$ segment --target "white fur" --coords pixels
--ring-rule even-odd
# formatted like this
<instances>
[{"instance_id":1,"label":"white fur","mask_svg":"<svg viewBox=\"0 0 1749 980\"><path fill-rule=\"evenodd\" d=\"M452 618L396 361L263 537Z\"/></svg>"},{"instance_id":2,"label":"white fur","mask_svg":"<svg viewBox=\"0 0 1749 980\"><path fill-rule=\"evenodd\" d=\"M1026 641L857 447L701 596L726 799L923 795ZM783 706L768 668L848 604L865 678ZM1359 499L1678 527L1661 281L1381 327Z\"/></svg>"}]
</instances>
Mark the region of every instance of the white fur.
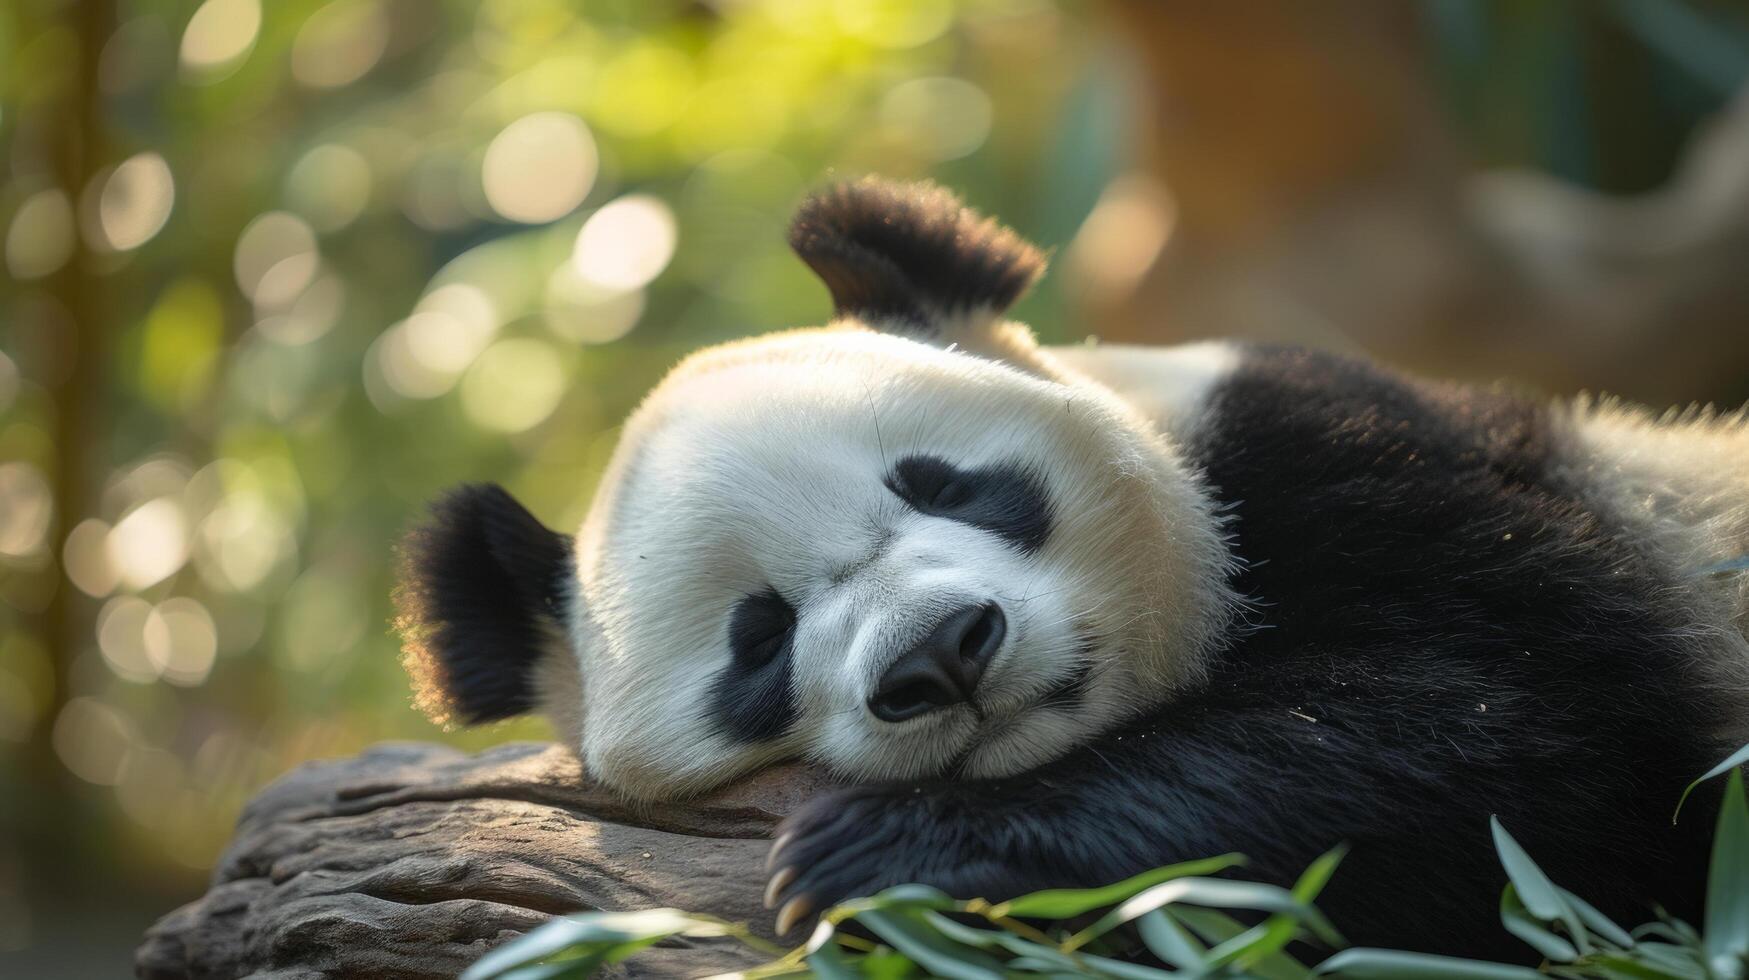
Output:
<instances>
[{"instance_id":1,"label":"white fur","mask_svg":"<svg viewBox=\"0 0 1749 980\"><path fill-rule=\"evenodd\" d=\"M1564 462L1569 477L1589 495L1595 505L1642 535L1647 549L1669 569L1673 594L1665 599L1684 599L1694 605L1693 628L1704 631L1713 652L1700 667L1719 691L1735 699L1739 706L1718 736L1729 745L1749 740L1749 572L1723 570L1749 556L1749 421L1742 412L1723 415L1704 408L1658 414L1615 400L1582 398L1556 411L1565 433Z\"/></svg>"},{"instance_id":2,"label":"white fur","mask_svg":"<svg viewBox=\"0 0 1749 980\"><path fill-rule=\"evenodd\" d=\"M873 332L853 323L769 336L700 352L681 364L633 414L579 538L574 640L582 680L579 746L591 773L632 796L662 798L698 791L780 757L811 757L852 778L895 778L939 773L958 759L972 777L1015 773L1062 753L1126 715L1199 681L1204 660L1224 635L1236 600L1227 587L1230 559L1207 494L1149 415L1194 406L1191 390L1228 362L1211 350L1184 358L1206 368L1143 413L1038 348L1017 324L997 324L979 332L978 354L1008 355L1005 362ZM798 609L792 672L801 717L788 737L760 746L737 745L714 730L709 709L711 684L728 662L727 621L736 600L771 585ZM1053 504L1054 531L1041 550L1026 555L989 532L911 510L882 483L894 460L911 453L931 453L963 467L1020 462L1042 475ZM960 706L896 724L877 720L864 706L880 673L950 609L987 600L1003 605L1008 633L978 689L981 713ZM1084 654L1095 662L1090 691L1076 708L1038 707L1033 703L1076 668ZM1093 358L1063 359L1092 374Z\"/></svg>"},{"instance_id":3,"label":"white fur","mask_svg":"<svg viewBox=\"0 0 1749 980\"><path fill-rule=\"evenodd\" d=\"M1095 344L1050 348L1051 357L1095 381L1107 386L1156 423L1178 441L1189 439L1208 416L1210 391L1239 365L1242 351L1231 342L1207 341L1170 347Z\"/></svg>"}]
</instances>

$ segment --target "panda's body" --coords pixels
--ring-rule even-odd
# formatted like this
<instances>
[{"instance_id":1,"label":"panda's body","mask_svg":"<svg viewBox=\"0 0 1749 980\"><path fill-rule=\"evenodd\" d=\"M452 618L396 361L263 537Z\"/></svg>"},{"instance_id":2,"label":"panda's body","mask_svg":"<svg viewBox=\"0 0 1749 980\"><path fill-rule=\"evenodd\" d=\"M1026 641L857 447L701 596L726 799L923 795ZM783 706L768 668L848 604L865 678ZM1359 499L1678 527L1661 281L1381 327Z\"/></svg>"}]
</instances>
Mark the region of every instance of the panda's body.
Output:
<instances>
[{"instance_id":1,"label":"panda's body","mask_svg":"<svg viewBox=\"0 0 1749 980\"><path fill-rule=\"evenodd\" d=\"M1749 551L1749 432L1738 420L1695 417L1655 423L1623 408L1543 405L1503 392L1417 382L1330 354L1218 344L1169 349L1043 348L999 315L1040 269L1031 248L934 191L863 182L810 201L793 242L834 292L840 322L702 352L674 371L632 419L576 543L541 527L501 491L479 487L452 494L410 542L403 606L411 660L434 699L465 720L502 717L544 702L597 779L651 800L698 791L780 758L812 758L854 782L792 816L774 848L770 895L785 925L828 902L911 880L993 898L1041 887L1102 884L1168 862L1238 850L1254 875L1285 881L1332 845L1352 848L1321 904L1353 942L1469 953L1511 953L1494 908L1504 877L1492 856L1487 817L1495 814L1559 882L1613 914L1636 919L1656 902L1691 915L1701 892L1708 820L1669 821L1680 787L1749 735L1749 657L1742 576L1716 570Z\"/></svg>"}]
</instances>

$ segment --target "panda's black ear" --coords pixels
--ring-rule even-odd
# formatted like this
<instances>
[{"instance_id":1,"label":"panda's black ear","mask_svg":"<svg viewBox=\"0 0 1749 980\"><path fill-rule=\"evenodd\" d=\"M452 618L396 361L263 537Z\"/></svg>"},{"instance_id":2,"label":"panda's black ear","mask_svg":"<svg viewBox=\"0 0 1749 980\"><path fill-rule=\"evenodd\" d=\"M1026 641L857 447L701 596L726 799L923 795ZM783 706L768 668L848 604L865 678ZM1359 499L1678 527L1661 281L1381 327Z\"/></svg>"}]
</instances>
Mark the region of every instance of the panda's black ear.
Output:
<instances>
[{"instance_id":1,"label":"panda's black ear","mask_svg":"<svg viewBox=\"0 0 1749 980\"><path fill-rule=\"evenodd\" d=\"M825 281L839 317L854 316L872 325L939 340L949 324L995 319L1018 299L1044 271L1045 259L1035 247L1010 230L964 206L953 194L931 183L898 183L872 177L828 187L802 202L792 221L788 239L794 251Z\"/></svg>"},{"instance_id":2,"label":"panda's black ear","mask_svg":"<svg viewBox=\"0 0 1749 980\"><path fill-rule=\"evenodd\" d=\"M544 526L499 485L473 483L453 489L432 504L429 520L407 532L401 543L396 625L403 639L404 663L414 682L415 703L435 721L472 724L526 713L539 702L533 678L539 660L564 644L568 600L574 579L570 539Z\"/></svg>"}]
</instances>

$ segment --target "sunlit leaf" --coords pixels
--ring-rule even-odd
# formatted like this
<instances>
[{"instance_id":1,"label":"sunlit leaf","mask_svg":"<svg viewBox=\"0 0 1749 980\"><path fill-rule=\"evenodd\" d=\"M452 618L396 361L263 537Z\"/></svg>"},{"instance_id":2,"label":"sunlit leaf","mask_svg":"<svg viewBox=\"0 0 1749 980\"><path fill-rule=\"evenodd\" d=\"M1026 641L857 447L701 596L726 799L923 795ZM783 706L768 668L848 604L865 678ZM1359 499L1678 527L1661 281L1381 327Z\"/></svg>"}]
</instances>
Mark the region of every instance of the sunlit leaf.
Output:
<instances>
[{"instance_id":1,"label":"sunlit leaf","mask_svg":"<svg viewBox=\"0 0 1749 980\"><path fill-rule=\"evenodd\" d=\"M589 945L596 946L604 959L616 952L629 956L628 945L647 944L672 935L723 936L727 932L719 921L663 908L629 913L589 913L556 919L503 946L491 951L463 972L460 980L489 980L512 968L535 963L564 951Z\"/></svg>"},{"instance_id":2,"label":"sunlit leaf","mask_svg":"<svg viewBox=\"0 0 1749 980\"><path fill-rule=\"evenodd\" d=\"M996 905L992 911L997 916L1033 917L1058 919L1076 916L1123 901L1153 886L1176 878L1211 875L1243 864L1245 859L1236 853L1181 863L1155 869L1108 886L1086 889L1053 889L1030 894Z\"/></svg>"}]
</instances>

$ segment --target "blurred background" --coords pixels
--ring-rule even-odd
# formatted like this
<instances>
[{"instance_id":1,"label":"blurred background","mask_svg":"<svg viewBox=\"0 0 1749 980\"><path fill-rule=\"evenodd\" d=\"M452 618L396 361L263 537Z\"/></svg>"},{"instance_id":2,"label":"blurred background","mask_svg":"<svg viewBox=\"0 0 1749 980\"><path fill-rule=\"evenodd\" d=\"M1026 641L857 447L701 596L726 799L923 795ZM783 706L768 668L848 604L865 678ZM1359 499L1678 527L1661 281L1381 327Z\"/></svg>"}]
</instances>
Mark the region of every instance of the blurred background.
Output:
<instances>
[{"instance_id":1,"label":"blurred background","mask_svg":"<svg viewBox=\"0 0 1749 980\"><path fill-rule=\"evenodd\" d=\"M782 243L788 211L809 185L864 172L936 178L1054 252L1054 273L1016 311L1050 341L1248 337L1353 349L1441 376L1503 377L1552 394L1599 388L1661 405L1749 398L1749 5L1740 0L1142 0L1060 3L1030 0L10 0L0 7L0 954L0 974L115 975L150 920L198 894L245 799L284 769L388 738L438 738L473 746L546 733L532 720L474 733L439 733L413 711L387 623L391 542L436 490L463 479L502 481L553 527L576 525L626 412L668 366L693 347L826 317L828 298Z\"/></svg>"}]
</instances>

